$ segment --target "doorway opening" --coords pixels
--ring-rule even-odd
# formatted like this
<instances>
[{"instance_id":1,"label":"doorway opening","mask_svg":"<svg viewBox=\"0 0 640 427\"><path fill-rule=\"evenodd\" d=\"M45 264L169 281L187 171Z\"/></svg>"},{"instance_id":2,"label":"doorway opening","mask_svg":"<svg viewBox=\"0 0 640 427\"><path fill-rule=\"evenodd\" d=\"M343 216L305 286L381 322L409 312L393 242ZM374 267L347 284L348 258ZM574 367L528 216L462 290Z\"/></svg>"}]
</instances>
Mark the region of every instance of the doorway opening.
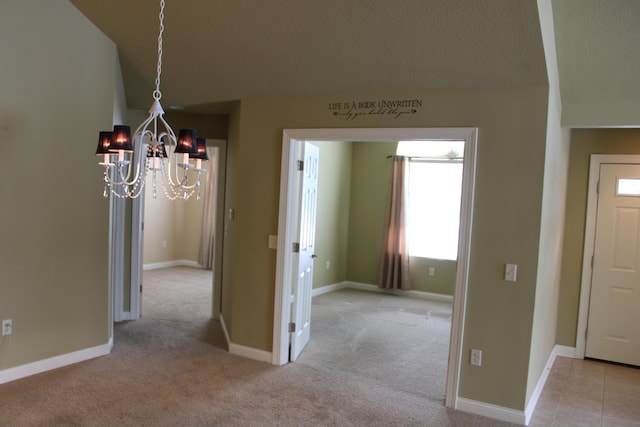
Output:
<instances>
[{"instance_id":1,"label":"doorway opening","mask_svg":"<svg viewBox=\"0 0 640 427\"><path fill-rule=\"evenodd\" d=\"M297 218L299 214L298 181L294 173L300 155L303 142L324 141L346 142L351 141L385 142L394 141L464 140L464 163L458 257L449 350L445 405L455 408L457 397L468 271L475 168L476 136L477 132L475 128L386 128L382 129L300 129L284 131L283 147L279 227L278 238L278 259L276 277L276 294L274 312L274 330L273 363L279 365L289 362L289 321L295 314L295 306L292 311L290 302L294 296L292 288L294 259L293 251L287 250L295 243Z\"/></svg>"},{"instance_id":2,"label":"doorway opening","mask_svg":"<svg viewBox=\"0 0 640 427\"><path fill-rule=\"evenodd\" d=\"M155 200L151 194L152 189L146 188L147 196L125 201L121 199L111 200L117 209L111 208L111 234L120 244L113 247L111 256L113 321L135 320L143 316L143 270L149 270L180 266L203 268L213 270L209 276L211 317L219 318L221 298L223 206L226 170L226 140L207 139L209 160L202 188L202 200L169 201L160 193ZM130 246L124 243L130 235Z\"/></svg>"}]
</instances>

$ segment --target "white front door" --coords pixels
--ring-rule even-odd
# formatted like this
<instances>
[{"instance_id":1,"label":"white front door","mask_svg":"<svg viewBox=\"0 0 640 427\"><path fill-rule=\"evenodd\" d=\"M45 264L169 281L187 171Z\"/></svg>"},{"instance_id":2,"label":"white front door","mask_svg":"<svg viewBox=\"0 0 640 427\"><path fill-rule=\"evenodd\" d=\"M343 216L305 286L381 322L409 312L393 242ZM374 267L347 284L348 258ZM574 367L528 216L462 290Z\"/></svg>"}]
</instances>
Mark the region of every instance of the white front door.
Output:
<instances>
[{"instance_id":1,"label":"white front door","mask_svg":"<svg viewBox=\"0 0 640 427\"><path fill-rule=\"evenodd\" d=\"M307 142L303 143L302 153L303 163L301 193L300 200L301 204L297 242L299 245L297 274L294 278L292 289L293 295L290 361L295 361L310 338L310 330L313 272L313 267L315 255L314 250L316 217L317 188L319 153L319 148Z\"/></svg>"},{"instance_id":2,"label":"white front door","mask_svg":"<svg viewBox=\"0 0 640 427\"><path fill-rule=\"evenodd\" d=\"M600 174L592 277L585 356L598 359L640 366L640 165L630 164L600 164Z\"/></svg>"}]
</instances>

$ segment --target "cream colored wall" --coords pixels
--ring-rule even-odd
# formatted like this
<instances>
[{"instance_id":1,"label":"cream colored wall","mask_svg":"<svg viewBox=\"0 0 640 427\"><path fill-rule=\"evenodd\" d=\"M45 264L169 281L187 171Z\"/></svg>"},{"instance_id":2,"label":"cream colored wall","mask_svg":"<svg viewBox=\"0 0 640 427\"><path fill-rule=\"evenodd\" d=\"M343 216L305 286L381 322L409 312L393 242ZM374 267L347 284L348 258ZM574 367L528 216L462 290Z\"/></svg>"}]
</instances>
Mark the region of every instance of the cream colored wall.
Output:
<instances>
[{"instance_id":1,"label":"cream colored wall","mask_svg":"<svg viewBox=\"0 0 640 427\"><path fill-rule=\"evenodd\" d=\"M558 310L557 344L573 347L576 345L576 336L584 243L590 154L640 154L640 129L574 129L571 133L570 158L568 184L568 189L566 197L566 219L564 225L564 239L562 257L561 283Z\"/></svg>"},{"instance_id":2,"label":"cream colored wall","mask_svg":"<svg viewBox=\"0 0 640 427\"><path fill-rule=\"evenodd\" d=\"M202 226L203 202L196 200L195 195L186 201L182 200L171 201L164 196L162 188L158 183L156 199L154 198L150 178L145 189L145 221L143 259L144 265L184 260L198 262L200 238ZM182 128L195 128L199 136L212 139L227 139L228 116L224 115L177 113L167 113L165 117L176 133ZM146 118L146 114L131 122L137 124ZM203 161L203 169L209 169L209 163ZM206 179L206 173L202 177L203 187Z\"/></svg>"},{"instance_id":3,"label":"cream colored wall","mask_svg":"<svg viewBox=\"0 0 640 427\"><path fill-rule=\"evenodd\" d=\"M0 7L0 110L0 135L0 193L4 198L0 212L0 319L13 319L13 333L10 338L0 338L0 370L9 368L105 344L109 341L110 323L108 272L108 200L103 198L102 172L94 154L99 130L112 128L116 74L116 47L66 0L30 1L4 0Z\"/></svg>"},{"instance_id":4,"label":"cream colored wall","mask_svg":"<svg viewBox=\"0 0 640 427\"><path fill-rule=\"evenodd\" d=\"M569 131L561 128L561 115L562 107L557 69L551 0L538 0L538 4L549 79L549 94L547 120L547 131L540 233L539 256L533 325L526 402L529 403L556 342L556 332L558 323L558 307L562 261L562 237L564 232L565 200L567 192L567 182L569 158Z\"/></svg>"},{"instance_id":5,"label":"cream colored wall","mask_svg":"<svg viewBox=\"0 0 640 427\"><path fill-rule=\"evenodd\" d=\"M319 146L319 167L317 213L315 240L315 253L319 255L314 264L313 288L317 288L342 282L347 279L347 254L349 215L349 204L351 189L351 178L352 142L341 143L314 141L313 145Z\"/></svg>"},{"instance_id":6,"label":"cream colored wall","mask_svg":"<svg viewBox=\"0 0 640 427\"><path fill-rule=\"evenodd\" d=\"M232 342L270 352L272 343L275 266L275 252L266 248L267 235L277 234L282 128L353 127L441 127L478 126L478 154L469 283L462 355L468 354L471 348L483 349L483 366L479 368L462 363L459 392L462 397L516 409L523 409L526 396L538 258L541 216L548 91L546 86L488 91L434 91L310 97L270 98L243 101L232 117L235 129L230 129L227 207L236 209L235 218L227 229L224 266L226 291L223 295L223 311ZM328 105L346 100L409 99L423 99L423 104L415 113L399 116L366 115L349 120L333 115ZM518 263L519 278L517 287L502 280L504 262Z\"/></svg>"},{"instance_id":7,"label":"cream colored wall","mask_svg":"<svg viewBox=\"0 0 640 427\"><path fill-rule=\"evenodd\" d=\"M157 185L157 197L153 198L153 191L150 177L145 190L144 235L143 264L151 264L178 261L198 261L200 238L202 226L203 204L202 200L197 200L195 194L186 201L180 199L172 201L164 195L159 181Z\"/></svg>"}]
</instances>

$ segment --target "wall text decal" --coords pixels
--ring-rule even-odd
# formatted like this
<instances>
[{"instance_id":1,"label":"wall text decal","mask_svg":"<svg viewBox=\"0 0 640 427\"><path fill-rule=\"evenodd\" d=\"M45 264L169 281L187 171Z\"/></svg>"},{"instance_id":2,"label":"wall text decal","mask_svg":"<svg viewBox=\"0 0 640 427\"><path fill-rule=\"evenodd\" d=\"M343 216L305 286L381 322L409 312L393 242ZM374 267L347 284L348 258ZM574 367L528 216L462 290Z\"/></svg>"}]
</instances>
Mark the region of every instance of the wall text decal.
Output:
<instances>
[{"instance_id":1,"label":"wall text decal","mask_svg":"<svg viewBox=\"0 0 640 427\"><path fill-rule=\"evenodd\" d=\"M346 120L354 120L359 117L372 116L380 116L389 117L395 120L402 116L415 114L422 105L422 99L408 99L394 100L383 99L371 101L353 101L329 103L328 108L334 117Z\"/></svg>"}]
</instances>

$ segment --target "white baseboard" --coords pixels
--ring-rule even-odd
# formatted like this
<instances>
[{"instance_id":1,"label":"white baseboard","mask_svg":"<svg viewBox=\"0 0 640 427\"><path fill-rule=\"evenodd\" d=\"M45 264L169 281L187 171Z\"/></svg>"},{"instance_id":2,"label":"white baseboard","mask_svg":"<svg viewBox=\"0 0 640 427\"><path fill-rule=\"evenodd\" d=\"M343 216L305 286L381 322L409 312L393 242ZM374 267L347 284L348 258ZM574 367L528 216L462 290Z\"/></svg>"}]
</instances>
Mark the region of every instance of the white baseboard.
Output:
<instances>
[{"instance_id":1,"label":"white baseboard","mask_svg":"<svg viewBox=\"0 0 640 427\"><path fill-rule=\"evenodd\" d=\"M226 326L223 315L220 313L220 320L224 335L228 348L229 353L237 355L251 359L265 362L272 363L272 353L266 351L253 348L233 343L230 339Z\"/></svg>"},{"instance_id":2,"label":"white baseboard","mask_svg":"<svg viewBox=\"0 0 640 427\"><path fill-rule=\"evenodd\" d=\"M525 411L525 425L528 425L547 380L552 367L557 356L575 358L576 353L575 348L565 346L555 345L548 359L544 369L530 398Z\"/></svg>"},{"instance_id":3,"label":"white baseboard","mask_svg":"<svg viewBox=\"0 0 640 427\"><path fill-rule=\"evenodd\" d=\"M411 290L401 290L383 289L376 285L350 281L346 281L344 287L361 290L372 292L382 293L394 295L398 295L435 301L453 303L453 296L449 295L432 293L428 292Z\"/></svg>"},{"instance_id":4,"label":"white baseboard","mask_svg":"<svg viewBox=\"0 0 640 427\"><path fill-rule=\"evenodd\" d=\"M557 356L572 358L576 358L576 348L567 346L556 345L554 348L554 352L556 353L556 357Z\"/></svg>"},{"instance_id":5,"label":"white baseboard","mask_svg":"<svg viewBox=\"0 0 640 427\"><path fill-rule=\"evenodd\" d=\"M109 354L113 345L112 338L108 343L70 353L34 362L0 371L0 384L5 383L59 368L88 360Z\"/></svg>"},{"instance_id":6,"label":"white baseboard","mask_svg":"<svg viewBox=\"0 0 640 427\"><path fill-rule=\"evenodd\" d=\"M334 291L345 288L346 287L348 282L341 282L339 283L333 284L313 289L312 292L312 297L313 297Z\"/></svg>"},{"instance_id":7,"label":"white baseboard","mask_svg":"<svg viewBox=\"0 0 640 427\"><path fill-rule=\"evenodd\" d=\"M143 270L151 270L164 268L177 267L181 266L199 268L205 268L199 264L195 261L189 260L175 260L166 262L143 264Z\"/></svg>"},{"instance_id":8,"label":"white baseboard","mask_svg":"<svg viewBox=\"0 0 640 427\"><path fill-rule=\"evenodd\" d=\"M500 406L458 397L455 410L458 410L507 422L519 424L525 424L525 414L524 412Z\"/></svg>"}]
</instances>

